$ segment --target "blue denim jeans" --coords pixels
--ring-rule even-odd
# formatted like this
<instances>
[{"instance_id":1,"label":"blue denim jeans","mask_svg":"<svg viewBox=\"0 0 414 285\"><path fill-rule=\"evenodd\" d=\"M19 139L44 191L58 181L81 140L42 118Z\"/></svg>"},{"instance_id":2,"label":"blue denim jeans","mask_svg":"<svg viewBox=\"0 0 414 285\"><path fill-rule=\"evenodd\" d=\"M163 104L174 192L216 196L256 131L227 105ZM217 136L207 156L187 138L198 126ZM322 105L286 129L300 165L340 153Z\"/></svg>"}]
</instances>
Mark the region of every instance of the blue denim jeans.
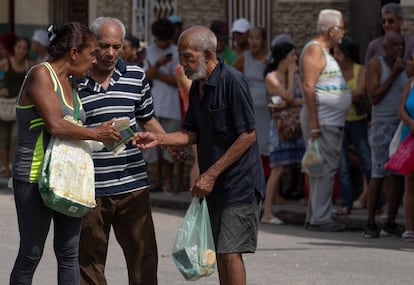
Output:
<instances>
[{"instance_id":1,"label":"blue denim jeans","mask_svg":"<svg viewBox=\"0 0 414 285\"><path fill-rule=\"evenodd\" d=\"M368 141L368 123L367 119L358 120L358 121L347 121L345 125L344 132L343 146L341 153L339 171L340 203L342 207L352 208L353 202L352 180L351 175L348 148L349 145L353 145L356 151L364 177L369 184L371 173L371 153Z\"/></svg>"}]
</instances>

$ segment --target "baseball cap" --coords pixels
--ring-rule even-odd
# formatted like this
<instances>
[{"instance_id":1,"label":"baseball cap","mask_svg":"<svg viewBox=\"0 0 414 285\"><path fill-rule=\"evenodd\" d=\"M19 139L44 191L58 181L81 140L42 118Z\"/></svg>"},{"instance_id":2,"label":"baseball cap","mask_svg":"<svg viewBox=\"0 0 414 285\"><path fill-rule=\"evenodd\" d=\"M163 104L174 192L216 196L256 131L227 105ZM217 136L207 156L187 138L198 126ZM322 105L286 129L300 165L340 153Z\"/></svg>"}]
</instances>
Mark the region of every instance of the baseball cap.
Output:
<instances>
[{"instance_id":1,"label":"baseball cap","mask_svg":"<svg viewBox=\"0 0 414 285\"><path fill-rule=\"evenodd\" d=\"M231 32L237 32L244 33L248 32L248 31L251 27L250 22L244 18L241 18L234 21L232 27Z\"/></svg>"},{"instance_id":2,"label":"baseball cap","mask_svg":"<svg viewBox=\"0 0 414 285\"><path fill-rule=\"evenodd\" d=\"M36 41L40 43L42 46L47 47L49 46L50 42L48 37L48 33L46 30L42 30L38 29L39 30L35 30L32 39L32 41Z\"/></svg>"},{"instance_id":3,"label":"baseball cap","mask_svg":"<svg viewBox=\"0 0 414 285\"><path fill-rule=\"evenodd\" d=\"M172 15L168 17L168 20L174 24L182 24L183 22L181 17L176 15Z\"/></svg>"},{"instance_id":4,"label":"baseball cap","mask_svg":"<svg viewBox=\"0 0 414 285\"><path fill-rule=\"evenodd\" d=\"M217 20L215 22L214 20L210 26L210 30L215 34L218 39L224 39L224 40L228 39L229 35L228 30L228 26L225 22Z\"/></svg>"}]
</instances>

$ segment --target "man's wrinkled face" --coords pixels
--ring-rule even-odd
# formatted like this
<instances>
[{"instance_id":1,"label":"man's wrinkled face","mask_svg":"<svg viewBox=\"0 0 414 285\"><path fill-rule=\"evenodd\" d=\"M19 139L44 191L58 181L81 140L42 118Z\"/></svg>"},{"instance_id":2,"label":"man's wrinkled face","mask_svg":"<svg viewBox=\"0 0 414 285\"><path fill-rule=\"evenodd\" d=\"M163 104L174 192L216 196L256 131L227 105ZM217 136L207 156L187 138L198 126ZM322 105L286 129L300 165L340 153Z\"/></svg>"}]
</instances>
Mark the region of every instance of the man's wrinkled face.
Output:
<instances>
[{"instance_id":1,"label":"man's wrinkled face","mask_svg":"<svg viewBox=\"0 0 414 285\"><path fill-rule=\"evenodd\" d=\"M207 78L207 66L204 55L203 53L189 49L182 51L179 49L180 64L182 65L185 73L187 77L191 80L201 80Z\"/></svg>"},{"instance_id":2,"label":"man's wrinkled face","mask_svg":"<svg viewBox=\"0 0 414 285\"><path fill-rule=\"evenodd\" d=\"M123 42L122 39L122 32L121 28L117 25L113 23L105 23L101 28L99 37L98 42L98 46L96 55L97 65L101 70L110 71L114 69L117 62L118 58L122 51Z\"/></svg>"},{"instance_id":3,"label":"man's wrinkled face","mask_svg":"<svg viewBox=\"0 0 414 285\"><path fill-rule=\"evenodd\" d=\"M341 17L338 25L333 26L332 40L333 40L334 45L340 44L342 42L342 38L343 38L345 34L345 30L344 23L342 17Z\"/></svg>"}]
</instances>

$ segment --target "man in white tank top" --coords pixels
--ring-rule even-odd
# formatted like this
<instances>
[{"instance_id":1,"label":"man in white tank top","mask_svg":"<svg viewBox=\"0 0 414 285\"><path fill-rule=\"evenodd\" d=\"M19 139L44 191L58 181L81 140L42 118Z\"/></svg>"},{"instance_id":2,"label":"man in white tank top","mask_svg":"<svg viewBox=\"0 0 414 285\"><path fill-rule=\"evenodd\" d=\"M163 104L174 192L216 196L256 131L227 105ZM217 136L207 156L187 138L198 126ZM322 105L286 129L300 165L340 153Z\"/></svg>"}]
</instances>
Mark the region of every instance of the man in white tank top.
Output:
<instances>
[{"instance_id":1,"label":"man in white tank top","mask_svg":"<svg viewBox=\"0 0 414 285\"><path fill-rule=\"evenodd\" d=\"M328 51L339 43L344 35L344 24L341 12L329 9L320 11L317 26L317 35L304 47L300 59L300 67L303 95L305 102L301 115L301 125L304 139L319 143L320 151L324 159L322 167L322 175L316 176L309 173L309 200L305 227L310 230L319 231L339 231L345 229L345 225L337 223L331 218L332 210L332 194L334 186L334 178L338 168L343 136L343 129L347 113L351 103L351 96L338 64Z\"/></svg>"}]
</instances>

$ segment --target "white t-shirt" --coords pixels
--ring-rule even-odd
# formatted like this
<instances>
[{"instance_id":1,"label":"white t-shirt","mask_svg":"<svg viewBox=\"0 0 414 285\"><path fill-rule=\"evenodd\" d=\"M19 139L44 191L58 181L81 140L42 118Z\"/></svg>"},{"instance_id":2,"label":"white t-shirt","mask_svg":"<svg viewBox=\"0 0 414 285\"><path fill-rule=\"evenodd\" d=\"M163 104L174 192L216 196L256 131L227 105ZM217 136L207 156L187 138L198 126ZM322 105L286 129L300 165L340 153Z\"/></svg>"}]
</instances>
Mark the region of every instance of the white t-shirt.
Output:
<instances>
[{"instance_id":1,"label":"white t-shirt","mask_svg":"<svg viewBox=\"0 0 414 285\"><path fill-rule=\"evenodd\" d=\"M153 97L155 115L158 117L170 119L181 120L179 96L177 87L156 79L153 79L151 92ZM159 48L155 44L151 44L146 51L146 58L144 62L144 69L147 70L150 66L154 65L159 58L169 53L173 54L171 61L157 69L159 73L171 75L175 75L175 69L179 63L179 57L176 45L173 45L164 50Z\"/></svg>"}]
</instances>

